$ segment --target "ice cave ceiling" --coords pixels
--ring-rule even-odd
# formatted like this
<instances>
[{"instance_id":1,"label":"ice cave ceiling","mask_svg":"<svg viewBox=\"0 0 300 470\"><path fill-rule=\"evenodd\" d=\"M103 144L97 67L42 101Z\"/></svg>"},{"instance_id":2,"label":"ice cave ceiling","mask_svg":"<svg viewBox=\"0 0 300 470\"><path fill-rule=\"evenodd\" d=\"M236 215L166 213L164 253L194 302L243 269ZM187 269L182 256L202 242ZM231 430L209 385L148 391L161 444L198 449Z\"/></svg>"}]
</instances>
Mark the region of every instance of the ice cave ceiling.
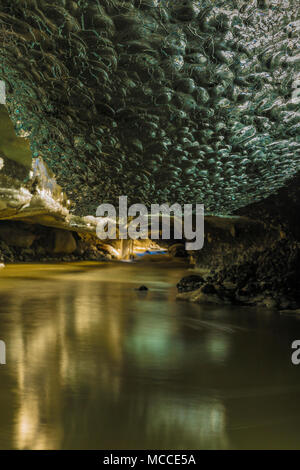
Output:
<instances>
[{"instance_id":1,"label":"ice cave ceiling","mask_svg":"<svg viewBox=\"0 0 300 470\"><path fill-rule=\"evenodd\" d=\"M259 0L244 1L106 0L0 0L0 78L6 82L8 109L17 129L29 134L33 155L43 157L56 175L59 182L75 204L77 213L93 213L101 202L114 202L119 195L127 195L132 202L152 203L157 202L204 203L207 212L225 214L270 195L300 170L300 103L299 2L290 0L269 1Z\"/></svg>"}]
</instances>

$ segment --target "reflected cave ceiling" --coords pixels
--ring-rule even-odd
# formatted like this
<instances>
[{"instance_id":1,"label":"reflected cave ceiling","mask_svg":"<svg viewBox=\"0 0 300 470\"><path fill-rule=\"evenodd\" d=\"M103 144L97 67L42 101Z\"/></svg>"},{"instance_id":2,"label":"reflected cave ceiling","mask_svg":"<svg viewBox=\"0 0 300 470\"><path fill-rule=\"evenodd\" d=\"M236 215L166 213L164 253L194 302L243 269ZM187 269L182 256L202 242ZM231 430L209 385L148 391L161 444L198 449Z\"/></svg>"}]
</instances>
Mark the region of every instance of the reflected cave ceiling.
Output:
<instances>
[{"instance_id":1,"label":"reflected cave ceiling","mask_svg":"<svg viewBox=\"0 0 300 470\"><path fill-rule=\"evenodd\" d=\"M6 82L8 109L18 131L29 134L33 156L42 155L75 205L76 213L94 214L97 206L103 202L115 203L119 195L128 195L130 203L204 203L207 212L225 214L266 197L282 186L300 170L299 63L299 7L297 1L248 1L88 0L57 0L50 2L42 0L0 0L0 78Z\"/></svg>"}]
</instances>

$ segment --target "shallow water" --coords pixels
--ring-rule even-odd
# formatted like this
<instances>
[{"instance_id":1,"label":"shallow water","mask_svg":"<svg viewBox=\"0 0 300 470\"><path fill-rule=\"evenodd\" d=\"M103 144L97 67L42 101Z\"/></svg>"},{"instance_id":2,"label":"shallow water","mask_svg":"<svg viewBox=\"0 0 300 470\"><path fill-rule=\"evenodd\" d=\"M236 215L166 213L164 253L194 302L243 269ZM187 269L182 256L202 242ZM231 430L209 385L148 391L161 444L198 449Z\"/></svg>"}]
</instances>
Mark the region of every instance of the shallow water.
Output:
<instances>
[{"instance_id":1,"label":"shallow water","mask_svg":"<svg viewBox=\"0 0 300 470\"><path fill-rule=\"evenodd\" d=\"M190 449L267 448L300 448L299 418L300 368L291 364L291 342L300 338L300 318L294 315L283 315L265 310L212 306L199 306L175 300L176 282L187 272L184 266L173 267L156 264L105 263L101 264L9 266L0 272L0 339L5 341L7 349L7 364L0 366L0 449ZM134 289L144 283L150 288L147 294Z\"/></svg>"}]
</instances>

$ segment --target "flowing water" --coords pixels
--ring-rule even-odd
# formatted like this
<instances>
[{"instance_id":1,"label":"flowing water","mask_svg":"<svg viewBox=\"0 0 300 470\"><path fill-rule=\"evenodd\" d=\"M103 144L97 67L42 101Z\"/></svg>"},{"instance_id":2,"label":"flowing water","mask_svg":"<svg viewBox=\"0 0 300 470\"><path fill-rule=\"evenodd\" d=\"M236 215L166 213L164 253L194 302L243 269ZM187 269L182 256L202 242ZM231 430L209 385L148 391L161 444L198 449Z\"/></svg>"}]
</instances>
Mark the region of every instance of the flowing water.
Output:
<instances>
[{"instance_id":1,"label":"flowing water","mask_svg":"<svg viewBox=\"0 0 300 470\"><path fill-rule=\"evenodd\" d=\"M0 272L0 339L6 342L6 365L0 365L0 449L204 449L253 448L300 448L299 422L300 418L300 368L291 364L291 342L300 338L300 318L295 315L285 315L265 310L212 306L199 306L175 300L176 283L188 270L183 266L162 265L157 263L105 263L101 264L30 265L9 266ZM149 287L149 292L139 292L135 289L143 283Z\"/></svg>"}]
</instances>

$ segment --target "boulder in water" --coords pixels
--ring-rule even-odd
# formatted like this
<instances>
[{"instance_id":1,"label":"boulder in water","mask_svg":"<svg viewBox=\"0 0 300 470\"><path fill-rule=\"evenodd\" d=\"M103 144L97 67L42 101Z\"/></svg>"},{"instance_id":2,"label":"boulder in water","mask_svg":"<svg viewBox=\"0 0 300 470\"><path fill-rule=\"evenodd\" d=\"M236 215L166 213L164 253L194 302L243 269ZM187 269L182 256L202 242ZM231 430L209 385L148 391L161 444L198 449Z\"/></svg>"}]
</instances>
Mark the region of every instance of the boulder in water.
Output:
<instances>
[{"instance_id":1,"label":"boulder in water","mask_svg":"<svg viewBox=\"0 0 300 470\"><path fill-rule=\"evenodd\" d=\"M141 291L148 291L149 290L147 286L143 285L142 285L136 290Z\"/></svg>"}]
</instances>

